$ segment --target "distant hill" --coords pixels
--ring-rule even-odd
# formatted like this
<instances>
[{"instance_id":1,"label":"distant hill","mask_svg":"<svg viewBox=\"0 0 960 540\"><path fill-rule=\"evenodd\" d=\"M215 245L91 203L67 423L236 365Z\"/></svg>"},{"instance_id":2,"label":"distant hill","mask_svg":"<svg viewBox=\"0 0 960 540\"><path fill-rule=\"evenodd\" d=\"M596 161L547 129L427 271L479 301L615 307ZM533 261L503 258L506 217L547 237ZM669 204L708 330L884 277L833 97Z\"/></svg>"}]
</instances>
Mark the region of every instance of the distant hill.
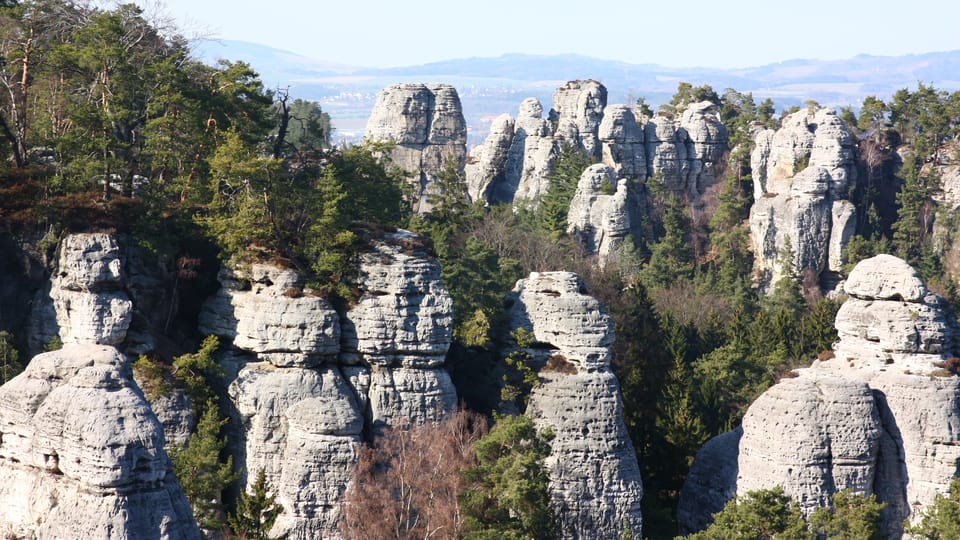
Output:
<instances>
[{"instance_id":1,"label":"distant hill","mask_svg":"<svg viewBox=\"0 0 960 540\"><path fill-rule=\"evenodd\" d=\"M737 69L695 68L673 68L650 64L632 64L577 55L539 55L509 54L497 57L455 59L416 66L380 69L344 65L312 58L254 43L224 40L203 42L195 49L199 59L212 63L221 58L246 61L255 68L269 87L289 87L293 96L317 101L332 116L337 134L346 139L353 139L361 134L377 93L383 87L400 82L445 82L454 85L460 93L472 143L486 135L490 120L501 113L515 114L520 101L527 97L537 97L548 108L555 88L569 80L591 78L601 82L609 89L609 103L627 103L643 97L654 106L668 100L681 80L696 84L710 84L718 93L727 87L753 93L757 101L770 96L781 109L812 99L829 106L858 106L867 95L875 95L887 99L899 88L914 88L919 81L947 90L960 89L960 50L894 57L861 55L845 60L824 61L797 59L761 66Z\"/></svg>"}]
</instances>

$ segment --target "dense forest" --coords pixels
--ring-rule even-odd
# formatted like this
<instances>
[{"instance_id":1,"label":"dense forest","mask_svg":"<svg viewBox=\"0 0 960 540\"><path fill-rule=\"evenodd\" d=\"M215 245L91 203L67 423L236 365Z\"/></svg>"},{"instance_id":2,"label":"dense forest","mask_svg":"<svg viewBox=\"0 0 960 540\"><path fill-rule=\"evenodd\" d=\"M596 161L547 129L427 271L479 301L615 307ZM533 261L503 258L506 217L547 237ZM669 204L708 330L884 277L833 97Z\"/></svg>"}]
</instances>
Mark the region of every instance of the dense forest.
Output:
<instances>
[{"instance_id":1,"label":"dense forest","mask_svg":"<svg viewBox=\"0 0 960 540\"><path fill-rule=\"evenodd\" d=\"M463 507L462 535L479 538L548 537L554 534L545 497L545 478L536 470L550 436L533 432L520 413L536 377L520 354L503 358L504 296L518 279L533 271L567 270L579 273L616 322L614 368L621 384L625 418L642 468L644 537L670 538L678 534L674 515L680 490L695 454L709 438L735 427L754 397L832 347L837 300L792 267L792 254L783 252L783 276L766 296L752 282L754 264L747 220L753 199L750 157L755 132L789 113L748 93L681 83L672 100L653 111L641 98L637 116L678 115L692 102L715 102L731 139L724 175L695 217L687 200L648 181L645 190L648 213L642 237L601 268L566 232L567 207L589 158L568 146L561 153L548 191L535 210L469 202L462 171L444 169L427 214L414 214L403 172L381 159L383 147L370 143L343 149L330 146L331 120L316 104L297 99L286 88L266 88L253 69L240 61L206 65L191 57L191 44L164 21L147 20L134 4L105 10L60 0L28 0L0 6L0 229L48 251L68 232L106 231L126 234L184 280L181 321L166 328L171 348L137 363L140 372L158 383L182 385L192 394L200 422L188 448L171 454L182 470L207 470L210 474L193 482L181 476L202 526L210 530L226 527L255 539L276 512L263 481L251 494L226 499L220 492L235 480L218 434L223 421L207 386L218 370L209 358L218 345L190 328L192 296L210 290L218 261L268 261L296 269L322 294L344 305L354 300L350 262L371 234L400 227L420 233L436 255L455 306L455 342L447 362L466 406L482 415L455 420L470 427L435 426L477 452L457 458L448 493ZM839 112L856 138L860 181L848 196L862 210L845 258L848 267L876 253L894 253L916 267L930 285L954 303L958 296L947 254L955 225L952 208L941 206L941 171L957 159L960 97L922 83L885 99L872 96ZM26 355L26 339L13 328L0 328L0 382L14 377ZM854 517L820 513L810 525L829 537L843 537L838 520L876 522L875 500L836 503L837 508L864 508ZM769 492L739 502L742 512L782 512L786 531L801 519L779 492ZM404 435L395 433L361 457L361 475L377 476L377 464ZM527 441L513 456L510 441ZM721 531L696 538L731 538Z\"/></svg>"}]
</instances>

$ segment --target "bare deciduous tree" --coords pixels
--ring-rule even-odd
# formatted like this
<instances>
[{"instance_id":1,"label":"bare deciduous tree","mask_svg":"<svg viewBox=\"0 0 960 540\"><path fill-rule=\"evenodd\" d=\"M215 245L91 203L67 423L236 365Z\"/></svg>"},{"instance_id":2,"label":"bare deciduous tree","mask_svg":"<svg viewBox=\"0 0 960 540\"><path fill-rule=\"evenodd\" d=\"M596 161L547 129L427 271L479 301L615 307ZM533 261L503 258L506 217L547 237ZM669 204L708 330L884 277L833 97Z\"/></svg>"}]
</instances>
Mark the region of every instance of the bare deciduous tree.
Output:
<instances>
[{"instance_id":1,"label":"bare deciduous tree","mask_svg":"<svg viewBox=\"0 0 960 540\"><path fill-rule=\"evenodd\" d=\"M437 539L458 538L463 529L458 497L466 483L459 472L475 463L473 445L487 430L486 418L476 413L460 411L439 423L430 423L420 426L394 426L376 439L373 445L361 448L353 480L345 496L344 513L341 526L345 538L349 540L412 539Z\"/></svg>"}]
</instances>

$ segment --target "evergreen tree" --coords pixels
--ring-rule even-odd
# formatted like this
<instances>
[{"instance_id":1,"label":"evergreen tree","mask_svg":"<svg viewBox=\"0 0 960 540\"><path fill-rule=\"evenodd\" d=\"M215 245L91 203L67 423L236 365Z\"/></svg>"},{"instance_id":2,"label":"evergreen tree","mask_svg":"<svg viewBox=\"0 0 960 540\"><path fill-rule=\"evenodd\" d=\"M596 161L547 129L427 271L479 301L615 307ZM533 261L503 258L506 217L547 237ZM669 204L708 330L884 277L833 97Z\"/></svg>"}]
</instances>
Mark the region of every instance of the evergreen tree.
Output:
<instances>
[{"instance_id":1,"label":"evergreen tree","mask_svg":"<svg viewBox=\"0 0 960 540\"><path fill-rule=\"evenodd\" d=\"M887 504L878 502L875 495L866 496L853 493L849 490L844 490L833 494L830 506L817 508L810 518L810 524L816 533L830 539L843 540L877 540L883 537L880 530L881 512Z\"/></svg>"},{"instance_id":2,"label":"evergreen tree","mask_svg":"<svg viewBox=\"0 0 960 540\"><path fill-rule=\"evenodd\" d=\"M282 510L281 506L277 504L274 495L269 493L270 489L264 469L260 467L251 491L242 492L237 502L236 511L228 517L228 522L233 531L241 540L267 540L269 532Z\"/></svg>"},{"instance_id":3,"label":"evergreen tree","mask_svg":"<svg viewBox=\"0 0 960 540\"><path fill-rule=\"evenodd\" d=\"M797 504L784 494L782 488L749 492L728 503L721 512L714 515L714 521L707 530L684 537L691 540L815 540L815 536L809 532Z\"/></svg>"},{"instance_id":4,"label":"evergreen tree","mask_svg":"<svg viewBox=\"0 0 960 540\"><path fill-rule=\"evenodd\" d=\"M226 439L221 437L221 428L227 423L227 419L220 419L218 406L211 400L205 404L203 413L199 420L195 431L190 437L186 446L182 448L171 448L169 452L175 473L186 496L191 505L198 523L203 529L217 531L224 527L226 514L222 495L223 491L239 477L239 473L233 471L233 463L232 456L227 456L225 460L220 459L226 446Z\"/></svg>"},{"instance_id":5,"label":"evergreen tree","mask_svg":"<svg viewBox=\"0 0 960 540\"><path fill-rule=\"evenodd\" d=\"M19 354L13 344L13 337L8 331L0 331L0 385L5 383L23 371L23 366L19 361Z\"/></svg>"},{"instance_id":6,"label":"evergreen tree","mask_svg":"<svg viewBox=\"0 0 960 540\"><path fill-rule=\"evenodd\" d=\"M188 353L175 358L173 362L174 368L174 376L184 387L193 404L195 416L199 418L206 414L204 408L214 401L213 385L223 377L222 368L213 356L215 352L219 347L219 338L213 334L204 338L199 350L195 353Z\"/></svg>"},{"instance_id":7,"label":"evergreen tree","mask_svg":"<svg viewBox=\"0 0 960 540\"><path fill-rule=\"evenodd\" d=\"M582 174L591 163L591 159L583 150L568 142L564 142L560 151L553 174L549 178L549 182L547 190L537 208L538 221L545 230L556 235L566 234L567 224L567 217L570 204Z\"/></svg>"},{"instance_id":8,"label":"evergreen tree","mask_svg":"<svg viewBox=\"0 0 960 540\"><path fill-rule=\"evenodd\" d=\"M477 466L465 470L464 474L470 484L461 496L467 539L495 539L518 540L531 538L540 539L554 538L557 533L553 514L549 503L548 478L542 462L549 455L551 434L537 431L530 417L519 415L498 418L490 432L476 443Z\"/></svg>"},{"instance_id":9,"label":"evergreen tree","mask_svg":"<svg viewBox=\"0 0 960 540\"><path fill-rule=\"evenodd\" d=\"M946 495L938 494L932 505L928 507L917 523L908 528L906 532L923 538L937 540L951 540L960 538L960 478L954 478L950 485L949 493Z\"/></svg>"}]
</instances>

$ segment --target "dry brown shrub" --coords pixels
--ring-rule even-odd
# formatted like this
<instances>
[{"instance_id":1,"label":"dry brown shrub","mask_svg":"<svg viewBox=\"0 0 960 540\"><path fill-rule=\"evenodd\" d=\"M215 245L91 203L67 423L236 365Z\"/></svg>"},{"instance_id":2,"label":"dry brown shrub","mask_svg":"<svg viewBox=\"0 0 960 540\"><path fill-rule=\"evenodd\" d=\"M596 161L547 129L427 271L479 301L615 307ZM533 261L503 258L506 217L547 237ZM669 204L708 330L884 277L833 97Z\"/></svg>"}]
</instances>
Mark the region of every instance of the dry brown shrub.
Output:
<instances>
[{"instance_id":1,"label":"dry brown shrub","mask_svg":"<svg viewBox=\"0 0 960 540\"><path fill-rule=\"evenodd\" d=\"M835 358L835 353L831 350L821 351L818 355L818 360L823 361L827 361Z\"/></svg>"},{"instance_id":2,"label":"dry brown shrub","mask_svg":"<svg viewBox=\"0 0 960 540\"><path fill-rule=\"evenodd\" d=\"M548 372L553 372L567 374L577 374L578 371L576 365L568 360L563 355L555 354L550 356L541 371Z\"/></svg>"},{"instance_id":3,"label":"dry brown shrub","mask_svg":"<svg viewBox=\"0 0 960 540\"><path fill-rule=\"evenodd\" d=\"M428 423L421 426L396 426L387 430L370 445L361 447L350 486L345 494L341 532L346 540L390 538L394 539L457 538L462 536L462 518L457 498L466 484L459 472L475 463L474 443L488 430L485 417L474 412L458 411L439 423Z\"/></svg>"},{"instance_id":4,"label":"dry brown shrub","mask_svg":"<svg viewBox=\"0 0 960 540\"><path fill-rule=\"evenodd\" d=\"M951 357L939 362L933 364L937 367L947 371L955 375L960 373L960 358L955 357Z\"/></svg>"}]
</instances>

